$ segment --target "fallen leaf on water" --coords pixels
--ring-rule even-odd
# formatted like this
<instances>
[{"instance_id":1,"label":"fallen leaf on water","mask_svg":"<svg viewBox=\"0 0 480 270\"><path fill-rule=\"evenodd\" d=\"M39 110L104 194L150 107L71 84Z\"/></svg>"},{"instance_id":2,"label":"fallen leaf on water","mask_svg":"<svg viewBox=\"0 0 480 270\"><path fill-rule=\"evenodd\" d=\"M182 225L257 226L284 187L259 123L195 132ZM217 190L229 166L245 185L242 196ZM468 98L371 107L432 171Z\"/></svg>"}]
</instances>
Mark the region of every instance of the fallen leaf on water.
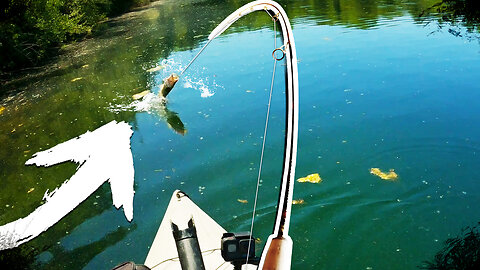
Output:
<instances>
[{"instance_id":1,"label":"fallen leaf on water","mask_svg":"<svg viewBox=\"0 0 480 270\"><path fill-rule=\"evenodd\" d=\"M30 193L34 191L35 189L36 188L31 188L26 192L29 193Z\"/></svg>"},{"instance_id":2,"label":"fallen leaf on water","mask_svg":"<svg viewBox=\"0 0 480 270\"><path fill-rule=\"evenodd\" d=\"M371 168L370 171L370 173L379 177L384 180L389 180L393 181L397 180L398 176L394 171L394 169L389 169L391 170L387 173L383 172L378 168Z\"/></svg>"},{"instance_id":3,"label":"fallen leaf on water","mask_svg":"<svg viewBox=\"0 0 480 270\"><path fill-rule=\"evenodd\" d=\"M293 199L292 204L296 205L297 204L303 204L306 202L302 199L297 199L299 200L294 200Z\"/></svg>"},{"instance_id":4,"label":"fallen leaf on water","mask_svg":"<svg viewBox=\"0 0 480 270\"><path fill-rule=\"evenodd\" d=\"M70 81L73 82L83 79L82 77L78 77L73 79Z\"/></svg>"},{"instance_id":5,"label":"fallen leaf on water","mask_svg":"<svg viewBox=\"0 0 480 270\"><path fill-rule=\"evenodd\" d=\"M149 90L145 90L145 91L132 95L132 98L135 100L141 99L142 98L149 93L151 92Z\"/></svg>"},{"instance_id":6,"label":"fallen leaf on water","mask_svg":"<svg viewBox=\"0 0 480 270\"><path fill-rule=\"evenodd\" d=\"M147 72L151 73L157 71L158 71L164 68L164 66L160 65L155 67L154 67L147 70Z\"/></svg>"},{"instance_id":7,"label":"fallen leaf on water","mask_svg":"<svg viewBox=\"0 0 480 270\"><path fill-rule=\"evenodd\" d=\"M6 107L2 106L0 108L0 115L4 112L5 108Z\"/></svg>"},{"instance_id":8,"label":"fallen leaf on water","mask_svg":"<svg viewBox=\"0 0 480 270\"><path fill-rule=\"evenodd\" d=\"M237 199L237 201L244 204L248 203L248 201L246 200L241 199Z\"/></svg>"},{"instance_id":9,"label":"fallen leaf on water","mask_svg":"<svg viewBox=\"0 0 480 270\"><path fill-rule=\"evenodd\" d=\"M322 180L318 173L314 173L316 174L311 174L305 177L304 177L297 179L297 181L302 183L304 182L317 183L321 183L322 181Z\"/></svg>"}]
</instances>

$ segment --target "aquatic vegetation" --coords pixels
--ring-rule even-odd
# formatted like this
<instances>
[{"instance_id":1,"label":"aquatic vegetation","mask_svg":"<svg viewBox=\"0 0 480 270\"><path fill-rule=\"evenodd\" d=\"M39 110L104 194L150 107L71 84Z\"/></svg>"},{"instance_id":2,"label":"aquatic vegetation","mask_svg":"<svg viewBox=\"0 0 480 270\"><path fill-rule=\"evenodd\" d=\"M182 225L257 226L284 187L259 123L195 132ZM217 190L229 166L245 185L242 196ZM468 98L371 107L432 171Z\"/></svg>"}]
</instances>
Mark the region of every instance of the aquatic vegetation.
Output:
<instances>
[{"instance_id":1,"label":"aquatic vegetation","mask_svg":"<svg viewBox=\"0 0 480 270\"><path fill-rule=\"evenodd\" d=\"M319 175L318 173L314 173L316 174L311 174L305 177L304 177L297 179L297 182L301 182L301 183L305 182L314 183L321 183L323 181Z\"/></svg>"},{"instance_id":2,"label":"aquatic vegetation","mask_svg":"<svg viewBox=\"0 0 480 270\"><path fill-rule=\"evenodd\" d=\"M130 138L133 133L131 126L123 122L113 121L91 132L87 132L77 137L55 146L47 150L34 154L25 164L49 167L69 160L80 164L75 174L52 192L45 192L44 198L45 202L27 216L0 226L0 250L14 248L33 239L52 226L73 210L86 199L105 182L109 181L112 191L113 204L118 210L122 205L126 219L130 222L133 218L133 182L134 175L133 160L130 148ZM105 166L105 161L116 165L114 170L111 165ZM35 188L31 188L27 193L31 193ZM105 171L105 167L111 169Z\"/></svg>"},{"instance_id":3,"label":"aquatic vegetation","mask_svg":"<svg viewBox=\"0 0 480 270\"><path fill-rule=\"evenodd\" d=\"M42 249L37 249L31 246L27 245L22 245L22 246L8 250L4 250L0 251L0 262L3 269L21 270L38 269L38 265L36 265L35 257L41 253Z\"/></svg>"},{"instance_id":4,"label":"aquatic vegetation","mask_svg":"<svg viewBox=\"0 0 480 270\"><path fill-rule=\"evenodd\" d=\"M370 173L379 177L384 180L388 180L393 181L397 180L398 176L394 171L394 169L389 169L391 170L387 173L383 172L378 168L371 168L370 171Z\"/></svg>"}]
</instances>

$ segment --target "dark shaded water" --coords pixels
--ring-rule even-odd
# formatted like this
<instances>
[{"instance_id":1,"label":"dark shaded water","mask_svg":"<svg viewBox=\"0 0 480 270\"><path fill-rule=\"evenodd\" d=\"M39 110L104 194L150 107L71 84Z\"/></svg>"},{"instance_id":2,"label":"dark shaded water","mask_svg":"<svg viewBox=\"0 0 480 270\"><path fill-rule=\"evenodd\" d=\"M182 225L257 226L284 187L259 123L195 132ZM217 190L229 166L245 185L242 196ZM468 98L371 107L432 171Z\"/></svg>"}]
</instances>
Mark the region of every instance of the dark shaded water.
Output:
<instances>
[{"instance_id":1,"label":"dark shaded water","mask_svg":"<svg viewBox=\"0 0 480 270\"><path fill-rule=\"evenodd\" d=\"M130 224L111 204L110 190L106 184L64 219L28 244L40 253L35 259L38 269L108 269L123 261L143 262L158 227L171 194L176 189L182 189L208 213L229 231L249 230L272 65L273 29L269 15L254 13L236 23L234 28L210 44L170 95L167 107L141 112L130 106L133 94L149 89L157 92L163 78L186 65L218 23L243 3L232 1L162 1L148 9L126 15L111 22L93 39L71 46L47 72L3 85L0 120L0 177L0 225L25 216L40 205L45 190L52 190L75 172L75 165L67 163L49 168L26 167L24 163L33 153L53 146L113 120L126 121L135 127L131 143L135 167L134 221ZM291 232L294 242L293 269L412 269L429 259L443 246L443 241L479 221L480 157L480 76L480 46L476 39L453 35L448 24L438 25L436 16L419 18L419 14L439 1L289 1L283 2L293 24L299 62L300 98L300 118L297 178L318 172L324 181L320 184L296 183L294 198L306 201L301 205L294 205ZM277 76L267 141L255 235L264 241L272 229L282 158L284 109L283 76ZM368 172L373 167L395 171L400 176L396 182L384 181ZM187 132L182 137L165 122L173 115L180 118ZM160 64L166 67L154 72L147 71ZM455 31L467 31L460 25L455 25ZM249 204L239 203L236 199L247 199Z\"/></svg>"}]
</instances>

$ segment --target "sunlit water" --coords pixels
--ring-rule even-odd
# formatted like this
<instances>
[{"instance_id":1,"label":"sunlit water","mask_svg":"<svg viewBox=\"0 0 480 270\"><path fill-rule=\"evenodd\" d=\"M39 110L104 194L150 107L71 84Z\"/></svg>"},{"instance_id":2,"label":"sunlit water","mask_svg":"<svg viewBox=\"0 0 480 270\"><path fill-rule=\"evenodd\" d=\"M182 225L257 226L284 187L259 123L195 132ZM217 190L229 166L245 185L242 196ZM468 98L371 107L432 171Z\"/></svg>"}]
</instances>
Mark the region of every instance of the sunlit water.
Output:
<instances>
[{"instance_id":1,"label":"sunlit water","mask_svg":"<svg viewBox=\"0 0 480 270\"><path fill-rule=\"evenodd\" d=\"M173 191L180 188L228 231L245 231L249 229L272 70L273 26L268 15L257 12L237 22L234 29L213 41L179 81L166 102L156 96L163 79L173 72L179 73L205 42L205 38L216 25L240 4L186 1L181 5L171 0L113 21L94 38L80 44L58 60L54 71L7 85L1 103L5 108L0 115L1 162L0 223L4 224L26 215L40 205L45 190L52 190L74 173L76 165L67 163L50 168L23 166L32 154L99 127L113 119L130 123L135 131L131 140L135 171L134 220L130 223L112 206L110 189L106 184L55 226L28 244L38 251L35 261L37 269L108 269L123 261L143 262ZM336 1L287 2L286 10L292 19L299 60L300 112L297 178L318 172L324 181L320 184L296 183L293 198L305 200L304 204L293 206L291 233L294 243L292 269L414 269L441 249L445 240L479 221L480 157L480 47L477 41L452 35L444 28L440 29L434 17L427 22L418 20L417 15L437 1L370 1L368 5L361 0L342 5ZM284 103L284 77L279 64L277 69L254 235L260 238L257 254L272 229L283 155ZM386 171L393 168L399 176L398 181L384 181L368 172L374 166ZM153 93L135 102L130 96L146 89ZM236 199L248 200L246 205Z\"/></svg>"}]
</instances>

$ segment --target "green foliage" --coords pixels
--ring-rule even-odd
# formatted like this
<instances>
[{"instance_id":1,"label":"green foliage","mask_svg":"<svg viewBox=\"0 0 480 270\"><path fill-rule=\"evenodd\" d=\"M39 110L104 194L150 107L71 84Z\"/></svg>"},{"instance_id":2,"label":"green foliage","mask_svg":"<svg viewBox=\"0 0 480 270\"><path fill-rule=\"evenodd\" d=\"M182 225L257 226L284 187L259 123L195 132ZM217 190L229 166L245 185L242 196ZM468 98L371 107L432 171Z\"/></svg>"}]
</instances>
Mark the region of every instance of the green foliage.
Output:
<instances>
[{"instance_id":1,"label":"green foliage","mask_svg":"<svg viewBox=\"0 0 480 270\"><path fill-rule=\"evenodd\" d=\"M91 33L96 24L109 16L117 15L126 11L135 6L146 4L151 0L7 0L0 3L0 73L24 67L38 65L41 61L57 52L59 47L62 43L72 41Z\"/></svg>"}]
</instances>

